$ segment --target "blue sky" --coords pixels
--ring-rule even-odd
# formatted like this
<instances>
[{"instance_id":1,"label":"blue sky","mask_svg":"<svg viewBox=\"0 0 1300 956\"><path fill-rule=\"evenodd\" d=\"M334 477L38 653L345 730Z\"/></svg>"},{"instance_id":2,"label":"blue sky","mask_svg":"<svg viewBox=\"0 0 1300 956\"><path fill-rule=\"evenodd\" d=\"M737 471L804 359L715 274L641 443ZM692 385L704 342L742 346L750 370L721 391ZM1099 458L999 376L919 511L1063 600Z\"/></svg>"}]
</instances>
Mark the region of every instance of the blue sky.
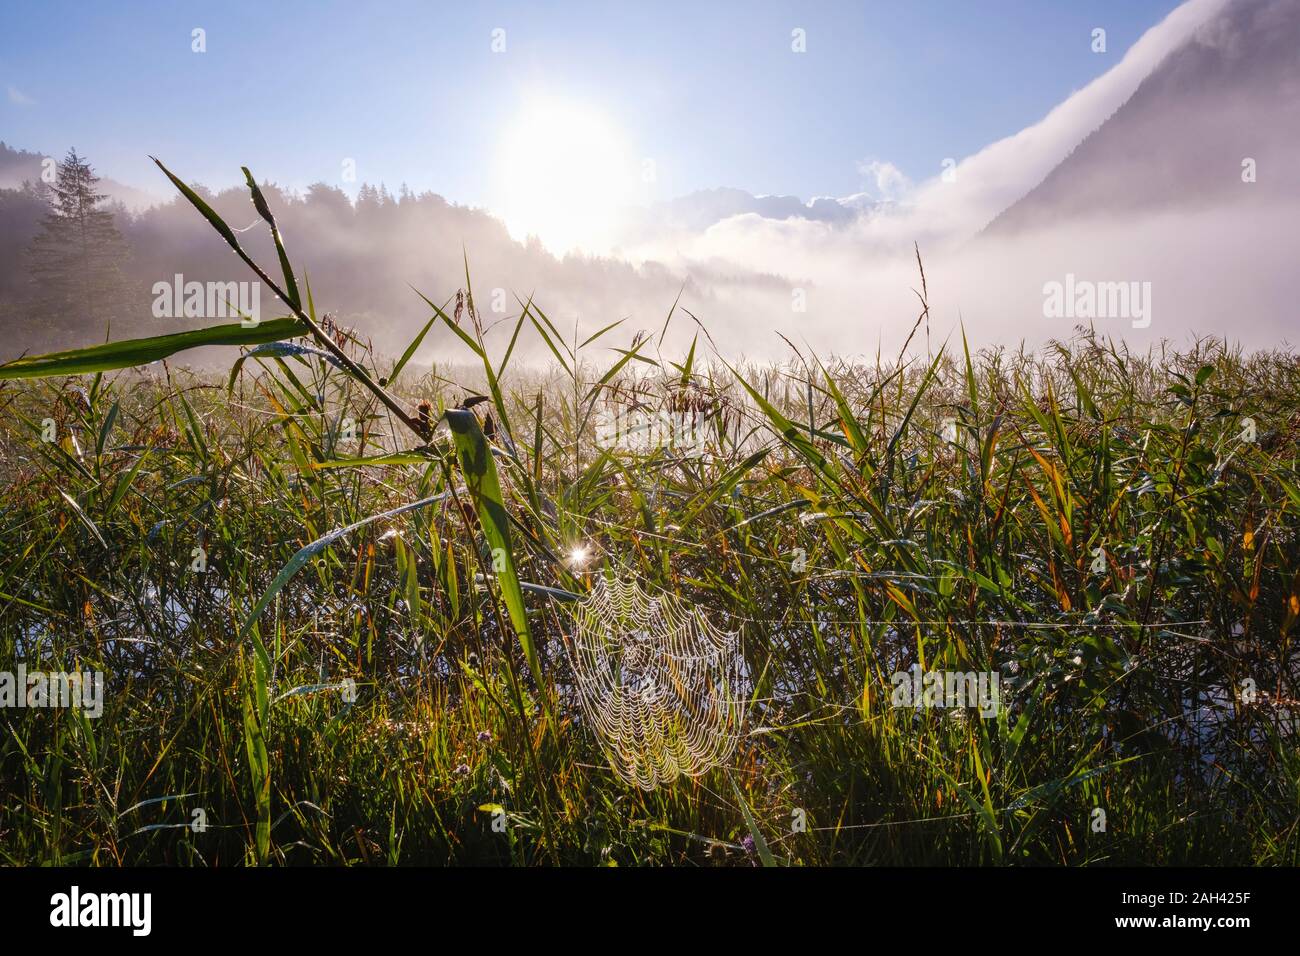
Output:
<instances>
[{"instance_id":1,"label":"blue sky","mask_svg":"<svg viewBox=\"0 0 1300 956\"><path fill-rule=\"evenodd\" d=\"M1176 0L995 0L895 0L889 3L542 3L318 2L277 0L273 3L8 3L0 17L0 138L13 145L60 155L74 144L103 174L164 194L169 192L144 157L153 152L188 180L221 186L235 183L242 163L261 177L299 188L317 180L341 185L341 160L355 158L359 180L433 190L455 201L490 205L492 158L528 96L541 92L605 116L636 156L655 160L659 198L717 186L804 196L852 194L867 186L858 164L872 158L892 162L915 181L935 174L944 157L962 157L1035 121L1072 92L1109 68L1140 35L1178 5ZM1107 29L1108 53L1090 51L1092 28ZM791 29L806 29L807 53L791 53ZM191 52L191 29L206 30L207 53ZM494 28L505 29L506 52L490 52Z\"/></svg>"}]
</instances>

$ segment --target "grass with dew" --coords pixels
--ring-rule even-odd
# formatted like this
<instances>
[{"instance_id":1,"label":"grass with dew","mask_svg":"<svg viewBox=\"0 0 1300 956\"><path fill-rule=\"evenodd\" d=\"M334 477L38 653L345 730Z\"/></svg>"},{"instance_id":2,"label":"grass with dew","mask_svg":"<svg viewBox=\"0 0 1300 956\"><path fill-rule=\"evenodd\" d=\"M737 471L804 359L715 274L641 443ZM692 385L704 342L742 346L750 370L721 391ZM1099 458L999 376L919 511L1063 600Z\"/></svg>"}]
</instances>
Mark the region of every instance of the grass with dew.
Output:
<instances>
[{"instance_id":1,"label":"grass with dew","mask_svg":"<svg viewBox=\"0 0 1300 956\"><path fill-rule=\"evenodd\" d=\"M0 861L9 864L663 864L1296 864L1300 859L1295 626L1300 613L1299 363L1291 352L1244 354L1215 340L1139 356L1087 332L1034 354L955 347L920 358L828 363L794 350L783 365L728 367L700 333L686 355L661 356L662 330L609 350L616 325L581 343L562 334L531 299L491 349L467 284L454 305L430 303L430 324L395 363L317 311L275 232L284 281L257 272L287 304L286 318L167 342L122 343L0 365L0 436L6 492L0 518L0 670L99 671L106 675L102 717L72 709L0 708ZM741 629L750 696L746 734L727 766L647 792L619 781L582 716L565 647L571 600L607 569L684 596L721 627ZM891 678L915 664L923 670L998 672L1004 695L996 714L891 706ZM704 431L699 449L610 447L596 436L601 413L628 400L690 416ZM175 368L158 359L215 340L246 350L227 378ZM448 329L456 351L425 372L410 361L432 326ZM538 336L552 361L542 370L513 358L521 338ZM239 253L237 238L179 179L173 180Z\"/></svg>"}]
</instances>

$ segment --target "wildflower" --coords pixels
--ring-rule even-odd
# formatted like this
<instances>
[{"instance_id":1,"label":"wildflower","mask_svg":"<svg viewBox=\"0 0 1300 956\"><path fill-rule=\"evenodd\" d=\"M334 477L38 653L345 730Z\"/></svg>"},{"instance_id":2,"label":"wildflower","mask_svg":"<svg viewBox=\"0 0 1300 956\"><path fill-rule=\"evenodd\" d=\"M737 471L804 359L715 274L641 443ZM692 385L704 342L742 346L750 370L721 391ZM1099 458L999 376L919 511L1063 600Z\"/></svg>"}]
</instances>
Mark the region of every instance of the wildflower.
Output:
<instances>
[{"instance_id":1,"label":"wildflower","mask_svg":"<svg viewBox=\"0 0 1300 956\"><path fill-rule=\"evenodd\" d=\"M479 732L476 736L478 742L486 744L490 744L493 740L491 732L487 730L484 730Z\"/></svg>"},{"instance_id":2,"label":"wildflower","mask_svg":"<svg viewBox=\"0 0 1300 956\"><path fill-rule=\"evenodd\" d=\"M462 776L467 776L470 772L470 767L464 763L460 763L455 769L455 774Z\"/></svg>"},{"instance_id":3,"label":"wildflower","mask_svg":"<svg viewBox=\"0 0 1300 956\"><path fill-rule=\"evenodd\" d=\"M755 851L755 842L752 835L746 835L741 841L741 847L747 855L753 855Z\"/></svg>"}]
</instances>

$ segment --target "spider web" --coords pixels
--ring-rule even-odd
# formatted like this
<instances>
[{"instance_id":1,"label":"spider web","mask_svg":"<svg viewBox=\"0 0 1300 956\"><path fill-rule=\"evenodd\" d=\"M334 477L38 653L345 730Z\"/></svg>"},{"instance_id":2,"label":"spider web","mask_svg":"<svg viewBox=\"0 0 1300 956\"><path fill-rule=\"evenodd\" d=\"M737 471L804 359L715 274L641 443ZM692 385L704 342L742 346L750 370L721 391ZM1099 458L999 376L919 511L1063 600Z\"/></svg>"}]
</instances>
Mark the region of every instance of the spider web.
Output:
<instances>
[{"instance_id":1,"label":"spider web","mask_svg":"<svg viewBox=\"0 0 1300 956\"><path fill-rule=\"evenodd\" d=\"M602 576L578 607L571 655L583 709L594 726L611 765L624 780L647 790L675 781L680 775L697 776L726 760L735 749L743 721L743 660L739 651L739 634L719 631L702 616L689 610L675 595L649 596L636 581L612 580Z\"/></svg>"}]
</instances>

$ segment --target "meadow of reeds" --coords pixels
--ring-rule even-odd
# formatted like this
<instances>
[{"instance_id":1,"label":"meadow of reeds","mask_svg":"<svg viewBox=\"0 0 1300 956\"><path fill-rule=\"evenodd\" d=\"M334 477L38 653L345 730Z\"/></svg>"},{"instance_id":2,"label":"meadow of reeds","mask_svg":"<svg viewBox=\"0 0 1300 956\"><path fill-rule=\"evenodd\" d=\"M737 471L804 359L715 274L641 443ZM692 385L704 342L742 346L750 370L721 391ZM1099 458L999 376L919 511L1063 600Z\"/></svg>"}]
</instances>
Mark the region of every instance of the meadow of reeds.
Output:
<instances>
[{"instance_id":1,"label":"meadow of reeds","mask_svg":"<svg viewBox=\"0 0 1300 956\"><path fill-rule=\"evenodd\" d=\"M1036 354L968 347L961 339L857 364L792 351L786 364L733 366L712 351L703 325L686 354L661 355L662 330L610 328L582 343L528 299L498 329L484 330L470 290L429 310L447 345L431 369L402 358L381 357L318 312L282 250L284 320L22 361L0 368L0 670L102 671L106 683L101 717L70 709L0 709L0 861L9 864L1294 864L1300 861L1300 755L1296 750L1300 367L1291 351L1244 354L1216 340L1139 355L1086 331ZM573 602L599 572L628 575L684 597L718 626L741 630L749 694L744 740L724 767L647 792L617 778L575 702L566 642ZM996 715L891 706L891 675L912 667L1001 673L1005 697ZM691 415L706 431L702 448L628 448L597 441L595 419L613 403L631 401ZM176 346L228 342L226 373L186 371ZM539 341L547 362L523 363L519 343ZM696 328L693 317L664 303L670 322Z\"/></svg>"}]
</instances>

